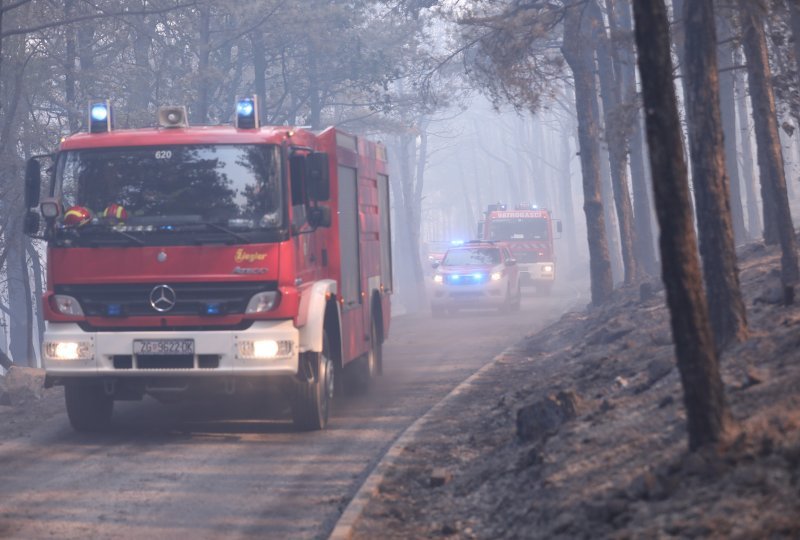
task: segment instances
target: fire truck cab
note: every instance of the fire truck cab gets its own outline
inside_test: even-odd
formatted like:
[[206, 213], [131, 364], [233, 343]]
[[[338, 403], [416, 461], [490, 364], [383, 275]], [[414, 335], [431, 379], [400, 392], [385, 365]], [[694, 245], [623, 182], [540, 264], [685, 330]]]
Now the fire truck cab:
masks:
[[488, 205], [480, 230], [482, 239], [506, 243], [519, 267], [521, 285], [535, 286], [539, 294], [548, 295], [551, 291], [556, 275], [553, 222], [555, 221], [556, 233], [561, 233], [561, 221], [553, 220], [549, 210], [539, 208], [528, 203], [519, 204], [513, 209], [508, 209], [504, 203]]
[[46, 328], [41, 349], [47, 386], [64, 385], [69, 420], [76, 430], [99, 430], [109, 425], [115, 400], [137, 400], [148, 394], [165, 401], [214, 393], [279, 392], [290, 400], [293, 423], [300, 429], [324, 429], [335, 393], [361, 390], [382, 368], [382, 344], [388, 335], [392, 286], [387, 162], [384, 147], [331, 127], [319, 133], [295, 127], [259, 127], [256, 100], [247, 98], [236, 103], [235, 126], [190, 127], [183, 107], [161, 108], [157, 129], [113, 130], [109, 102], [90, 103], [89, 132], [67, 137], [52, 156], [51, 173], [42, 181], [40, 158], [31, 158], [26, 171], [26, 233], [47, 241], [47, 288], [42, 302]]

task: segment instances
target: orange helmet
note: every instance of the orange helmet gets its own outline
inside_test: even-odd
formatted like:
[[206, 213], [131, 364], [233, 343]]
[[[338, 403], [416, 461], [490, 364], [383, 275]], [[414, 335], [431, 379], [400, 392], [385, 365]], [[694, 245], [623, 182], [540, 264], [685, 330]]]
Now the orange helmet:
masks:
[[84, 225], [92, 220], [91, 213], [87, 208], [80, 206], [72, 206], [64, 213], [64, 223], [66, 226], [75, 227]]
[[121, 222], [126, 220], [128, 216], [126, 211], [123, 206], [115, 203], [112, 203], [106, 207], [103, 211], [101, 215], [103, 218], [112, 222]]

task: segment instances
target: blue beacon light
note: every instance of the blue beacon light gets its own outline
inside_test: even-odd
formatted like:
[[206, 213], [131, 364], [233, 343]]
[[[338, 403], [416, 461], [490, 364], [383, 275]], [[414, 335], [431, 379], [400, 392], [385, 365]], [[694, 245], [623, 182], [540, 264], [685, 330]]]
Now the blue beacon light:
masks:
[[258, 129], [258, 110], [256, 97], [250, 97], [248, 98], [243, 98], [237, 101], [235, 111], [235, 126], [239, 129]]
[[89, 129], [90, 133], [102, 133], [111, 131], [112, 127], [112, 113], [110, 101], [106, 100], [101, 102], [91, 102], [89, 108]]

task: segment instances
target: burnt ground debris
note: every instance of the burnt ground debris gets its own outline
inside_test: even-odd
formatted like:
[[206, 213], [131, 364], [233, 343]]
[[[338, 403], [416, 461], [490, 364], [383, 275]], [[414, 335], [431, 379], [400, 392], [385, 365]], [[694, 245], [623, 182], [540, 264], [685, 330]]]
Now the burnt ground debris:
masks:
[[750, 339], [726, 350], [720, 360], [728, 399], [738, 426], [719, 456], [709, 452], [688, 453], [680, 380], [675, 363], [663, 290], [657, 285], [617, 290], [608, 306], [565, 314], [557, 323], [511, 347], [467, 390], [423, 426], [414, 442], [406, 447], [355, 525], [354, 538], [653, 538], [657, 537], [800, 538], [800, 305], [784, 306], [780, 302], [779, 249], [752, 243], [740, 250], [739, 261], [750, 326]]

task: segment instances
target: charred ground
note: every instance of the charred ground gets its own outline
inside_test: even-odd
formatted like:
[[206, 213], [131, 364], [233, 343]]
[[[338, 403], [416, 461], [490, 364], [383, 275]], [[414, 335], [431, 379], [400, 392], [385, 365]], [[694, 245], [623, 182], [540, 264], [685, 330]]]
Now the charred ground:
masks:
[[800, 306], [780, 305], [779, 249], [756, 244], [739, 251], [741, 278], [748, 308], [750, 339], [725, 351], [721, 361], [726, 394], [738, 424], [722, 454], [688, 453], [681, 387], [675, 361], [663, 291], [656, 287], [651, 296], [643, 298], [639, 289], [620, 289], [606, 307], [566, 314], [559, 322], [509, 348], [481, 378], [439, 415], [429, 421], [385, 479], [355, 529], [355, 538], [411, 538], [447, 536], [463, 538], [700, 537], [800, 537]]

